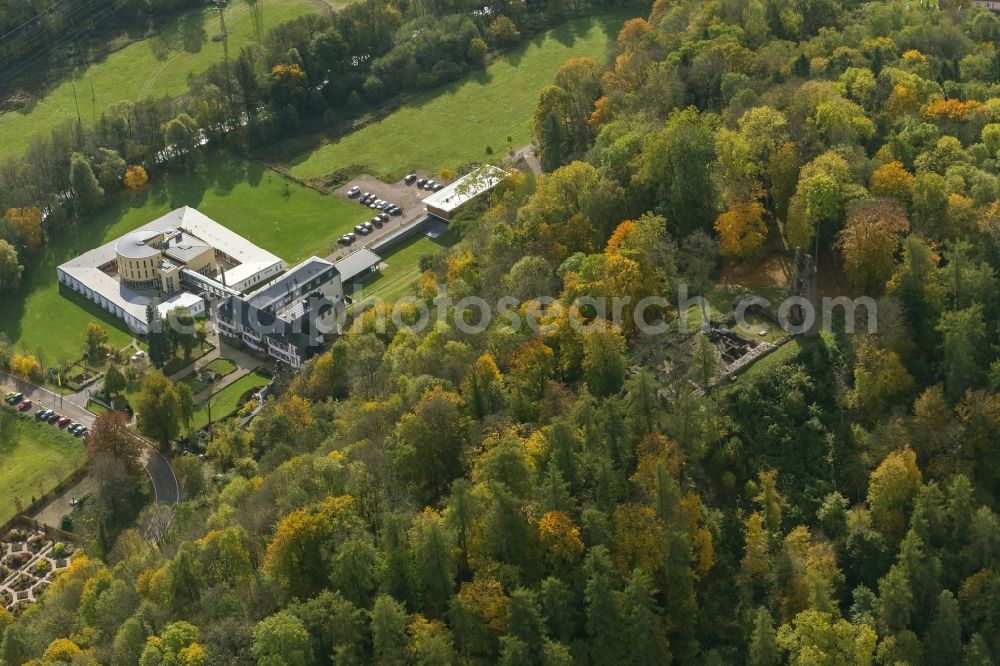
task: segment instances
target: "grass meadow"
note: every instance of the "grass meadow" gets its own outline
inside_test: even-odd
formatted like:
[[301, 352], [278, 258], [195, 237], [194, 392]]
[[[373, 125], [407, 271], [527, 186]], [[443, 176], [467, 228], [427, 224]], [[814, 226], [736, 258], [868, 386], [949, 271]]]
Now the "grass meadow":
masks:
[[306, 179], [321, 178], [337, 170], [354, 167], [391, 182], [412, 171], [434, 174], [485, 157], [489, 145], [497, 155], [524, 147], [531, 139], [531, 118], [542, 88], [551, 83], [555, 72], [568, 58], [587, 55], [602, 63], [610, 56], [622, 17], [613, 15], [572, 21], [539, 36], [505, 54], [485, 70], [443, 87], [417, 96], [386, 117], [344, 137], [315, 148], [316, 137], [289, 141], [269, 151], [267, 159], [283, 162], [294, 176]]
[[[237, 409], [240, 397], [251, 388], [264, 386], [270, 382], [271, 378], [259, 372], [255, 371], [239, 379], [212, 396], [211, 407], [213, 421], [217, 421], [231, 414]], [[189, 431], [193, 432], [208, 424], [208, 406], [207, 401], [196, 406]]]
[[0, 455], [4, 461], [0, 468], [0, 523], [6, 522], [17, 513], [15, 497], [19, 499], [23, 506], [30, 504], [33, 497], [39, 497], [78, 469], [85, 462], [86, 454], [82, 441], [47, 423], [43, 424], [17, 414], [4, 407], [0, 413]]
[[[205, 72], [210, 66], [223, 60], [223, 43], [214, 40], [220, 33], [218, 12], [209, 6], [182, 14], [173, 19], [153, 36], [134, 42], [91, 65], [84, 71], [51, 87], [43, 96], [19, 110], [0, 113], [0, 155], [19, 154], [25, 150], [33, 137], [77, 116], [77, 102], [83, 122], [93, 121], [110, 105], [123, 101], [133, 101], [153, 96], [178, 96], [186, 92], [188, 75]], [[242, 1], [229, 4], [225, 16], [231, 57], [239, 54], [241, 48], [256, 42], [257, 35], [248, 5]], [[316, 11], [324, 4], [323, 0], [266, 0], [263, 4], [264, 31], [293, 19]]]
[[435, 254], [441, 250], [455, 244], [458, 239], [455, 233], [451, 230], [435, 238], [425, 235], [418, 235], [406, 240], [398, 247], [382, 256], [384, 266], [380, 273], [367, 278], [356, 285], [354, 293], [348, 293], [356, 300], [352, 308], [357, 312], [379, 301], [392, 302], [413, 292], [418, 284], [420, 276], [419, 261], [422, 256]]
[[41, 355], [42, 363], [79, 358], [83, 348], [85, 327], [89, 321], [98, 321], [110, 329], [112, 345], [125, 346], [132, 336], [122, 322], [73, 291], [58, 287], [55, 266], [100, 244], [120, 236], [180, 206], [190, 205], [292, 264], [315, 254], [323, 257], [332, 251], [336, 238], [367, 217], [368, 211], [340, 197], [327, 196], [288, 180], [266, 167], [224, 154], [211, 157], [200, 173], [170, 174], [153, 180], [145, 191], [120, 197], [94, 218], [52, 235], [45, 257], [27, 271], [20, 289], [0, 300], [0, 330], [8, 334], [16, 349]]

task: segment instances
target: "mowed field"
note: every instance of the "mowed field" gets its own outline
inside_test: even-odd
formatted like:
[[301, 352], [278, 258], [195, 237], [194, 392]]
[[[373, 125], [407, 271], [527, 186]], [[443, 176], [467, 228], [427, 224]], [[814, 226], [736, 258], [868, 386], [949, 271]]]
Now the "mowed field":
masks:
[[19, 498], [23, 506], [30, 504], [33, 497], [39, 497], [75, 471], [85, 462], [86, 454], [82, 441], [51, 425], [38, 423], [10, 412], [4, 407], [0, 420], [6, 420], [7, 424], [0, 424], [0, 454], [4, 462], [0, 466], [0, 524], [17, 514], [15, 498]]
[[433, 173], [484, 158], [489, 145], [497, 155], [524, 147], [531, 139], [531, 118], [542, 88], [551, 83], [555, 72], [568, 58], [588, 55], [602, 64], [611, 54], [615, 37], [624, 19], [621, 14], [573, 21], [545, 33], [504, 55], [485, 70], [445, 87], [421, 95], [385, 118], [335, 141], [314, 149], [291, 142], [270, 152], [289, 167], [292, 174], [305, 179], [319, 178], [352, 165], [391, 182], [412, 171]]
[[[74, 78], [65, 80], [52, 88], [40, 99], [20, 110], [0, 113], [0, 155], [14, 155], [24, 151], [33, 137], [67, 120], [76, 119], [78, 99], [81, 118], [86, 122], [94, 120], [108, 106], [121, 101], [132, 101], [153, 96], [177, 96], [186, 92], [188, 75], [200, 73], [224, 59], [222, 40], [212, 41], [220, 32], [218, 12], [210, 7], [189, 12], [173, 20], [154, 36], [133, 43], [93, 64]], [[326, 4], [333, 6], [343, 4], [342, 0], [263, 0], [263, 32], [299, 16], [318, 11]], [[228, 4], [225, 14], [230, 56], [235, 57], [242, 48], [256, 42], [257, 36], [249, 6], [241, 0]]]
[[261, 165], [226, 155], [213, 156], [200, 173], [169, 175], [153, 180], [146, 191], [123, 197], [104, 210], [98, 217], [51, 236], [45, 258], [28, 271], [20, 290], [0, 301], [0, 329], [10, 337], [17, 349], [42, 355], [42, 360], [49, 363], [79, 358], [83, 348], [85, 327], [89, 321], [100, 321], [110, 330], [112, 345], [125, 346], [132, 336], [123, 323], [76, 293], [58, 286], [55, 268], [65, 261], [182, 206], [190, 205], [292, 264], [313, 255], [326, 256], [333, 250], [335, 239], [366, 218], [369, 211], [341, 197], [326, 196], [288, 180]]

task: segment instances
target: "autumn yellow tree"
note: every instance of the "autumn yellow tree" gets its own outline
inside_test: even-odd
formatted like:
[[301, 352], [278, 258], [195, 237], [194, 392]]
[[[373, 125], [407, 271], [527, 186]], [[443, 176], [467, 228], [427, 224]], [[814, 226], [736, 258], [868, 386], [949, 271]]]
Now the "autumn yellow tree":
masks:
[[135, 191], [143, 187], [148, 181], [148, 175], [144, 167], [139, 165], [135, 165], [126, 170], [123, 179], [126, 188], [130, 191]]
[[41, 221], [41, 210], [37, 207], [27, 207], [23, 208], [10, 208], [6, 210], [6, 218], [17, 230], [23, 239], [28, 252], [33, 256], [39, 256], [44, 246], [44, 238]]
[[263, 568], [275, 582], [294, 596], [309, 597], [325, 585], [329, 574], [324, 552], [334, 552], [338, 545], [360, 528], [361, 522], [354, 509], [354, 500], [351, 496], [327, 497], [324, 501], [299, 510], [291, 512], [280, 521], [267, 548]]
[[906, 513], [922, 482], [922, 474], [917, 466], [915, 453], [910, 447], [890, 452], [870, 476], [867, 499], [875, 527], [888, 538], [897, 541], [902, 537], [907, 524]]
[[23, 353], [15, 353], [12, 357], [10, 364], [11, 369], [13, 373], [19, 376], [27, 378], [33, 381], [41, 381], [43, 370], [41, 365], [34, 355]]
[[873, 172], [870, 181], [870, 190], [873, 195], [893, 199], [904, 205], [911, 200], [911, 190], [914, 178], [900, 161], [892, 161], [881, 165]]
[[580, 536], [580, 531], [569, 515], [562, 511], [549, 511], [542, 516], [538, 524], [539, 539], [549, 559], [554, 565], [559, 566], [577, 561], [583, 554], [584, 546]]
[[738, 203], [719, 215], [715, 222], [715, 228], [720, 238], [721, 250], [724, 255], [742, 259], [755, 255], [762, 247], [767, 235], [767, 226], [764, 220], [764, 207], [759, 203], [755, 201], [747, 203]]

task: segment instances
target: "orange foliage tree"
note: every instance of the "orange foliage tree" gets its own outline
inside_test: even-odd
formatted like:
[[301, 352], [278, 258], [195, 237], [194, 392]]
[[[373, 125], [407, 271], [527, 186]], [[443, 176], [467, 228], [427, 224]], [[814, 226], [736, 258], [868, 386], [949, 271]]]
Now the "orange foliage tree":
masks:
[[720, 237], [721, 250], [724, 255], [742, 259], [755, 255], [762, 247], [767, 235], [767, 227], [763, 217], [764, 209], [760, 203], [754, 202], [735, 204], [727, 211], [719, 215], [715, 223], [715, 228]]
[[23, 237], [29, 253], [33, 256], [39, 256], [43, 248], [44, 240], [41, 223], [41, 210], [36, 207], [27, 207], [23, 208], [10, 208], [6, 210], [6, 217], [17, 229]]
[[136, 165], [129, 168], [125, 173], [123, 179], [126, 188], [131, 191], [136, 191], [145, 185], [148, 181], [148, 175], [143, 166]]

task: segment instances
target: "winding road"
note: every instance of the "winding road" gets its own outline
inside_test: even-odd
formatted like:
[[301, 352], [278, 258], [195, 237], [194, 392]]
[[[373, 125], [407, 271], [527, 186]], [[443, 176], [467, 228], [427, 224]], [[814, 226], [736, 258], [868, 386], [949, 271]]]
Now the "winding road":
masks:
[[[88, 427], [92, 425], [97, 416], [76, 402], [79, 394], [72, 396], [62, 396], [19, 378], [9, 375], [0, 375], [0, 381], [5, 395], [7, 391], [19, 391], [35, 403], [29, 413], [33, 413], [41, 407], [52, 409], [63, 415]], [[167, 459], [157, 450], [142, 439], [144, 446], [143, 460], [145, 468], [153, 486], [156, 503], [164, 505], [174, 505], [180, 501], [181, 495], [178, 481]]]

